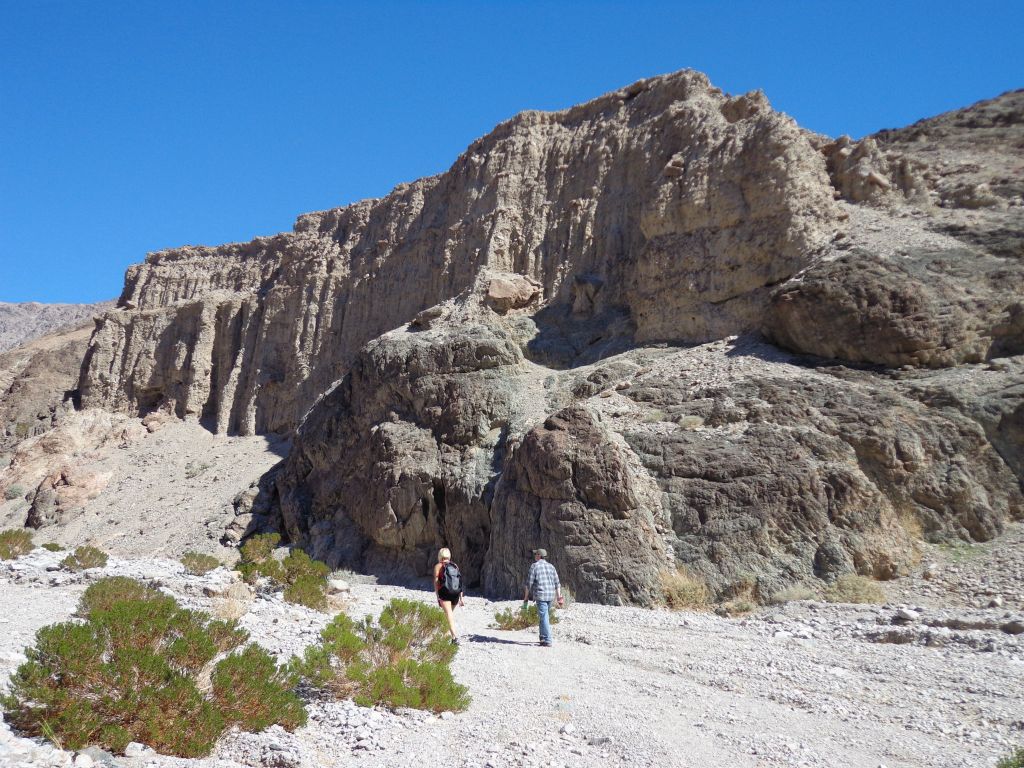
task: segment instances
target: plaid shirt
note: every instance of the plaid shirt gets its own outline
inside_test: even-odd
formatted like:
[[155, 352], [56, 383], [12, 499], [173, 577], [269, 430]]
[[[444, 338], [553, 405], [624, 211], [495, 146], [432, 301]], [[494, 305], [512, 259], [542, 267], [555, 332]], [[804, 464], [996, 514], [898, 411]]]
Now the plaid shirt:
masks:
[[561, 584], [556, 570], [545, 558], [536, 561], [531, 565], [525, 585], [536, 601], [554, 601]]

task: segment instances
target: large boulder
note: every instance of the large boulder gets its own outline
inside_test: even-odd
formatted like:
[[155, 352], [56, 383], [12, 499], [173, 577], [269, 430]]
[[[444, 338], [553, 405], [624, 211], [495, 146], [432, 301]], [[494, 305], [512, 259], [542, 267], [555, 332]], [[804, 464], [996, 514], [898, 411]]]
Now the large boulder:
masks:
[[579, 600], [612, 604], [653, 604], [660, 598], [660, 574], [672, 567], [673, 560], [664, 538], [664, 529], [652, 508], [634, 486], [645, 481], [634, 476], [627, 458], [629, 451], [617, 444], [589, 411], [581, 407], [571, 407], [555, 413], [527, 434], [506, 461], [489, 513], [490, 538], [484, 573], [486, 589], [496, 594], [515, 594], [533, 549], [540, 546], [548, 549], [563, 581]]
[[1024, 352], [1024, 262], [1017, 263], [964, 248], [945, 250], [905, 248], [893, 258], [885, 258], [856, 247], [834, 260], [821, 262], [775, 291], [765, 322], [766, 334], [788, 349], [818, 356], [897, 367], [907, 365], [937, 368], [975, 362]]

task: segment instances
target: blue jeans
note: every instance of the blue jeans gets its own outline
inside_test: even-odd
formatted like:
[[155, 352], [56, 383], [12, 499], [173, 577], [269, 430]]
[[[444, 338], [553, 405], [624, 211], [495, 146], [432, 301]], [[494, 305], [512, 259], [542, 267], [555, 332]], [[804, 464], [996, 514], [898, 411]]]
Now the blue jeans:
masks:
[[544, 601], [538, 600], [537, 605], [539, 620], [539, 632], [540, 642], [550, 645], [552, 642], [551, 628], [549, 618], [549, 611], [552, 601]]

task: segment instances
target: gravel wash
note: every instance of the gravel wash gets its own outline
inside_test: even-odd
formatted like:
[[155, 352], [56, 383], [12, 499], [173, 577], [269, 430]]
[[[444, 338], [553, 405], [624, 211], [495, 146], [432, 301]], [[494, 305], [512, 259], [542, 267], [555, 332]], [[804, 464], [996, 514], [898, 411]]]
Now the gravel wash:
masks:
[[[208, 759], [188, 760], [157, 755], [143, 745], [132, 745], [127, 756], [112, 757], [96, 749], [77, 754], [18, 736], [0, 724], [0, 766], [92, 766], [105, 763], [134, 768], [199, 768], [333, 766], [397, 767], [439, 764], [471, 768], [626, 766], [816, 766], [832, 768], [989, 767], [1024, 741], [1024, 632], [1017, 585], [1006, 584], [1004, 606], [938, 608], [933, 595], [915, 602], [909, 588], [896, 589], [902, 602], [873, 607], [803, 601], [762, 609], [745, 617], [575, 604], [560, 613], [553, 648], [540, 648], [532, 631], [506, 632], [491, 628], [495, 611], [518, 605], [471, 596], [456, 614], [462, 642], [452, 668], [457, 680], [468, 686], [473, 700], [467, 713], [438, 715], [359, 707], [350, 702], [310, 701], [308, 725], [291, 734], [276, 726], [260, 734], [228, 732]], [[201, 577], [188, 576], [177, 561], [157, 558], [110, 559], [108, 567], [72, 575], [57, 568], [62, 554], [39, 549], [13, 562], [0, 562], [0, 680], [7, 681], [39, 626], [68, 619], [86, 585], [101, 576], [122, 575], [143, 579], [167, 591], [188, 607], [214, 611], [236, 577], [223, 567]], [[331, 616], [283, 603], [278, 594], [259, 594], [241, 604], [241, 623], [256, 641], [284, 660], [313, 642]], [[348, 590], [334, 600], [353, 616], [377, 614], [393, 596], [433, 602], [427, 590], [376, 584], [365, 578], [349, 577]]]

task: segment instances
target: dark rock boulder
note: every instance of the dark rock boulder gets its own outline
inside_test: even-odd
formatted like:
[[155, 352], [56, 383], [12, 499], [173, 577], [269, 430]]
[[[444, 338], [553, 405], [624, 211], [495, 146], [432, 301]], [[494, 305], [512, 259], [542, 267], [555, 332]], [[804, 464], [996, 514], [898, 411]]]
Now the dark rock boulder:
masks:
[[1024, 266], [965, 249], [939, 251], [911, 248], [895, 259], [882, 258], [858, 248], [834, 260], [822, 262], [775, 291], [765, 323], [766, 333], [780, 344], [795, 351], [824, 357], [896, 367], [903, 366], [946, 367], [1024, 352]]
[[498, 594], [513, 594], [521, 581], [533, 548], [542, 546], [548, 549], [563, 581], [580, 600], [613, 604], [651, 604], [659, 599], [659, 574], [672, 564], [652, 511], [641, 504], [624, 451], [585, 408], [573, 407], [558, 411], [528, 433], [506, 462], [490, 511], [490, 541], [484, 573], [487, 588]]

